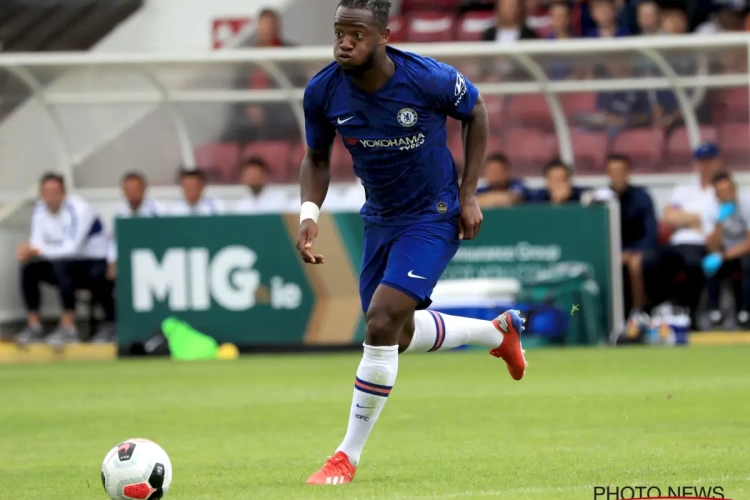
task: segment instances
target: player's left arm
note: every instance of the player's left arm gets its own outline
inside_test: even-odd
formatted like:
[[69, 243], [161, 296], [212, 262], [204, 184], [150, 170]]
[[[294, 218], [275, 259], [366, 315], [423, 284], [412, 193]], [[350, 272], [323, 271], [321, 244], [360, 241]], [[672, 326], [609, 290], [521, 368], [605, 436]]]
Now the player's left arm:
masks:
[[485, 104], [476, 87], [453, 67], [440, 63], [436, 75], [435, 97], [440, 108], [446, 115], [461, 121], [464, 151], [464, 166], [460, 189], [461, 216], [460, 221], [460, 239], [472, 240], [479, 232], [482, 221], [482, 214], [477, 199], [477, 187], [487, 146], [489, 130], [488, 116]]
[[463, 234], [462, 239], [472, 240], [478, 234], [481, 226], [482, 216], [477, 199], [477, 186], [480, 175], [488, 141], [489, 127], [487, 110], [481, 95], [478, 94], [470, 115], [462, 121], [462, 125], [465, 165], [460, 189], [461, 219]]

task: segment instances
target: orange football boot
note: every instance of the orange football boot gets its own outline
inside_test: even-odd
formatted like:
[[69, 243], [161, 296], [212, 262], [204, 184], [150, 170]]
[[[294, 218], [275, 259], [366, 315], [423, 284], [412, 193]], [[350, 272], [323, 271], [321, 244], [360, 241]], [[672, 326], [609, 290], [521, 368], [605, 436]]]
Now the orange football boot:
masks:
[[314, 473], [306, 482], [307, 485], [340, 485], [349, 483], [353, 480], [357, 469], [350, 462], [346, 454], [342, 451], [338, 451], [331, 457], [327, 461], [320, 470]]
[[508, 310], [498, 316], [492, 323], [503, 335], [503, 340], [500, 346], [494, 349], [490, 350], [490, 354], [498, 358], [502, 358], [506, 362], [508, 371], [514, 380], [521, 380], [524, 376], [527, 363], [524, 356], [525, 351], [522, 349], [521, 340], [521, 335], [524, 328], [523, 324], [526, 320], [520, 316], [519, 311], [513, 310]]

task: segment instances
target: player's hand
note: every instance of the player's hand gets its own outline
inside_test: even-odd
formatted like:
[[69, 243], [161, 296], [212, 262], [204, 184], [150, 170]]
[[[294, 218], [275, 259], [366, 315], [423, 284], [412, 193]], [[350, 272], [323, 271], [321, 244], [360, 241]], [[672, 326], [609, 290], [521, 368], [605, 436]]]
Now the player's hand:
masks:
[[310, 219], [306, 219], [301, 223], [296, 248], [302, 257], [303, 261], [310, 264], [324, 264], [324, 256], [319, 254], [315, 254], [311, 251], [314, 241], [318, 234], [319, 229], [317, 223]]
[[461, 198], [461, 213], [459, 221], [459, 240], [473, 240], [479, 233], [483, 218], [481, 210], [475, 196], [467, 196]]

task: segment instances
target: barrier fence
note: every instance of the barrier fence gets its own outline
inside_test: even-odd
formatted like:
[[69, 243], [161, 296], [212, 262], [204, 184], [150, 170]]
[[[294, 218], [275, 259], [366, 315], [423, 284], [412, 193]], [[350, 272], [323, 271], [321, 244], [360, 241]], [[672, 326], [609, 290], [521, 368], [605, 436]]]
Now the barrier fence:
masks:
[[[343, 346], [364, 340], [364, 321], [359, 300], [358, 277], [363, 245], [363, 228], [359, 213], [322, 214], [316, 249], [327, 257], [325, 266], [305, 266], [294, 249], [300, 220], [297, 215], [236, 216], [135, 219], [118, 219], [118, 336], [122, 349], [151, 338], [167, 317], [174, 316], [221, 341], [246, 346], [268, 346], [314, 344]], [[579, 343], [602, 341], [622, 319], [619, 259], [619, 219], [616, 207], [598, 205], [589, 207], [573, 206], [531, 206], [486, 211], [481, 235], [475, 240], [465, 242], [444, 274], [444, 282], [457, 279], [496, 279], [517, 280], [531, 290], [535, 285], [541, 294], [518, 297], [504, 307], [519, 305], [533, 312], [541, 305], [568, 315], [572, 301], [580, 302], [581, 290], [574, 290], [562, 297], [549, 282], [550, 273], [568, 278], [581, 268], [585, 274], [581, 277], [596, 289], [579, 319], [590, 318], [590, 326], [567, 318], [557, 334], [570, 329]], [[514, 241], [507, 240], [506, 234], [514, 234]]]

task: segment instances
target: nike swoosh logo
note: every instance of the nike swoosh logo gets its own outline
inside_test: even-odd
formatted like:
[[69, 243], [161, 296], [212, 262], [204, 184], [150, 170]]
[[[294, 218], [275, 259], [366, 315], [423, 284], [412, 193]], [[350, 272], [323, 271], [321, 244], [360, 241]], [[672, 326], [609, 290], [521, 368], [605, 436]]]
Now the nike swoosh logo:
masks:
[[345, 119], [338, 118], [338, 124], [343, 124], [349, 121], [355, 117], [353, 116], [350, 117]]
[[413, 271], [409, 271], [407, 274], [407, 276], [411, 278], [422, 279], [426, 279], [425, 277], [419, 276], [414, 274]]
[[357, 403], [356, 406], [356, 407], [360, 408], [369, 409], [371, 409], [375, 407], [370, 407], [362, 406]]

